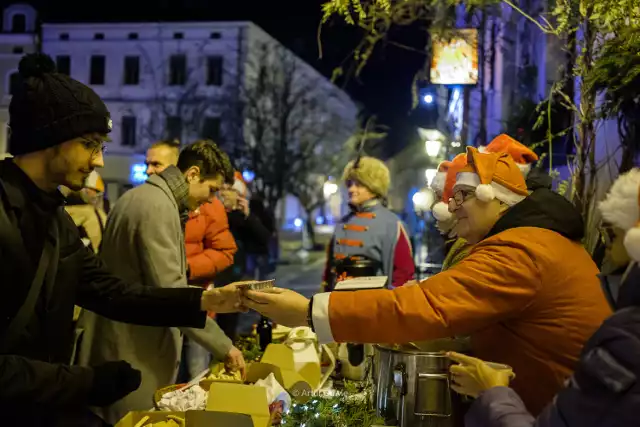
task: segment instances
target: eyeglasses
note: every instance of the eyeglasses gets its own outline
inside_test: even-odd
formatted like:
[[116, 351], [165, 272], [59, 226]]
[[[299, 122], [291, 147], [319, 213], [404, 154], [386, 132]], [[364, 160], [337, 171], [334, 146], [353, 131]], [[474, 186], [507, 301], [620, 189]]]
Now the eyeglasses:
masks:
[[449, 199], [449, 206], [451, 210], [455, 210], [462, 206], [464, 202], [465, 202], [475, 197], [475, 193], [470, 191], [460, 190], [455, 193], [453, 197]]
[[91, 151], [92, 158], [96, 158], [99, 153], [106, 153], [106, 146], [104, 145], [104, 141], [94, 140], [86, 138], [81, 138], [81, 142], [87, 149]]

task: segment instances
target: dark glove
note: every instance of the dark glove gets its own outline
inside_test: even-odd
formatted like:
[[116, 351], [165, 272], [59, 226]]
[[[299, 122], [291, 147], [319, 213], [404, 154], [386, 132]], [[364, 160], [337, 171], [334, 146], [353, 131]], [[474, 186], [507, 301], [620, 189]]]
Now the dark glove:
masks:
[[101, 407], [110, 405], [138, 389], [141, 383], [141, 371], [132, 368], [130, 364], [124, 361], [118, 361], [116, 362], [110, 362], [97, 366], [93, 367], [93, 382], [88, 397], [89, 405]]

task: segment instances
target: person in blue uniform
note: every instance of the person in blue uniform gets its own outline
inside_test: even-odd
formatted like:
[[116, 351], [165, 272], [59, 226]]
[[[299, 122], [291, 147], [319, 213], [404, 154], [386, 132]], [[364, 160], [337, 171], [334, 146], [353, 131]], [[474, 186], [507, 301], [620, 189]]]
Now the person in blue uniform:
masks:
[[328, 249], [328, 254], [324, 277], [325, 289], [332, 290], [337, 282], [347, 277], [355, 277], [383, 275], [388, 277], [387, 286], [391, 288], [401, 286], [414, 278], [415, 268], [410, 240], [405, 227], [397, 215], [386, 207], [386, 199], [390, 184], [389, 170], [381, 160], [364, 156], [348, 164], [344, 170], [343, 179], [348, 190], [350, 211], [336, 226], [335, 232]]

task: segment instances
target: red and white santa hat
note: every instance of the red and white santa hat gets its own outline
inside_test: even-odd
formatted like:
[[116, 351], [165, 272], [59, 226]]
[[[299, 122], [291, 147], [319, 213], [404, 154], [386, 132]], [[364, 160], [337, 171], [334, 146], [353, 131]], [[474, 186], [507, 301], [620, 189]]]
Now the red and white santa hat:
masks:
[[467, 147], [467, 165], [457, 174], [453, 192], [461, 185], [475, 188], [475, 195], [478, 200], [486, 202], [497, 199], [509, 206], [513, 206], [528, 197], [528, 192], [524, 176], [510, 155], [503, 153], [480, 153], [475, 147]]
[[435, 192], [437, 196], [441, 197], [442, 193], [444, 192], [444, 188], [448, 169], [452, 163], [449, 161], [442, 161], [438, 166], [437, 172], [435, 176], [430, 184], [430, 188]]
[[625, 231], [624, 244], [627, 253], [635, 262], [640, 262], [640, 169], [634, 168], [628, 172], [619, 176], [613, 184], [604, 200], [597, 204], [604, 221], [612, 225]]
[[442, 192], [441, 200], [432, 207], [433, 216], [439, 221], [446, 221], [451, 219], [452, 215], [449, 211], [448, 206], [449, 199], [453, 196], [453, 188], [455, 184], [457, 174], [467, 163], [467, 157], [465, 153], [462, 153], [458, 155], [449, 163]]
[[531, 165], [539, 160], [538, 155], [529, 148], [506, 134], [501, 134], [495, 138], [485, 147], [479, 147], [478, 150], [481, 153], [505, 153], [511, 156], [522, 173], [526, 177], [531, 169]]

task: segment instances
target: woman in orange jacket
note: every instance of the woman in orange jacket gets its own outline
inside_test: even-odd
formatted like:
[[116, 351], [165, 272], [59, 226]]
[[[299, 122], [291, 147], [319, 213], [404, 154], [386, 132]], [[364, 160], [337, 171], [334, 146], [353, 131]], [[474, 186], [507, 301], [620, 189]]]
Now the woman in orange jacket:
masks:
[[458, 174], [449, 208], [456, 217], [458, 235], [474, 245], [466, 258], [446, 271], [431, 277], [415, 286], [401, 287], [391, 290], [373, 290], [316, 294], [311, 301], [292, 291], [277, 288], [267, 292], [247, 291], [243, 304], [286, 326], [311, 325], [321, 342], [405, 343], [457, 336], [470, 336], [473, 354], [479, 358], [511, 365], [518, 374], [513, 385], [531, 412], [537, 414], [551, 399], [576, 366], [581, 348], [611, 311], [600, 287], [597, 267], [580, 243], [584, 227], [580, 216], [570, 202], [546, 188], [535, 190], [529, 195], [522, 173], [508, 154], [482, 154], [469, 146], [467, 153], [467, 166]]

